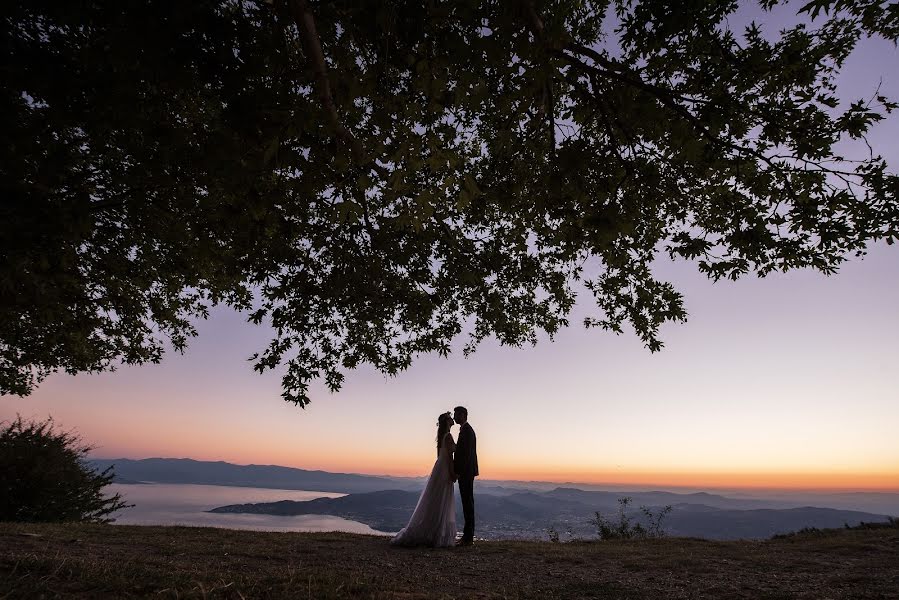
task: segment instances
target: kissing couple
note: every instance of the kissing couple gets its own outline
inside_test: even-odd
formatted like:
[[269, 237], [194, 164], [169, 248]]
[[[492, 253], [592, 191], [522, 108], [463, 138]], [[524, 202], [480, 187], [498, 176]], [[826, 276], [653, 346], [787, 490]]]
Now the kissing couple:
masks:
[[[412, 546], [425, 545], [433, 547], [467, 546], [472, 544], [474, 531], [474, 507], [473, 488], [474, 478], [479, 475], [475, 433], [468, 421], [468, 410], [458, 405], [451, 416], [449, 412], [439, 415], [437, 425], [437, 459], [408, 524], [391, 541], [392, 545]], [[462, 539], [456, 542], [456, 528], [454, 484], [458, 480], [465, 522]], [[454, 441], [450, 430], [454, 423], [460, 424], [458, 442]]]

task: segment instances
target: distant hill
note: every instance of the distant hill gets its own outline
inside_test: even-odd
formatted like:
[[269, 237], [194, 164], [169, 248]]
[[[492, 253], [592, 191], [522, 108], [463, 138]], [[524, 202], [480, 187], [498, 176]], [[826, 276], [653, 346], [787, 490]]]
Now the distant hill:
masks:
[[[649, 497], [664, 502], [650, 504], [653, 511], [670, 501], [672, 496], [693, 498], [697, 503], [679, 501], [662, 524], [670, 535], [722, 539], [759, 539], [806, 528], [831, 528], [867, 522], [887, 521], [887, 515], [825, 508], [803, 507], [782, 509], [758, 508], [739, 509], [718, 507], [698, 503], [705, 500], [727, 504], [729, 499], [708, 494], [686, 495], [659, 493]], [[549, 492], [520, 492], [503, 495], [481, 494], [476, 497], [478, 534], [486, 539], [533, 538], [545, 537], [546, 528], [552, 527], [559, 531], [570, 530], [575, 537], [595, 537], [595, 529], [589, 522], [597, 510], [611, 517], [617, 510], [617, 493], [607, 496], [597, 492], [574, 493], [580, 490], [557, 489]], [[381, 531], [395, 532], [405, 525], [417, 502], [419, 493], [399, 490], [391, 490], [371, 493], [352, 494], [341, 498], [323, 498], [307, 501], [282, 501], [270, 503], [241, 504], [218, 507], [209, 512], [285, 515], [317, 514], [338, 516], [361, 522]], [[638, 523], [646, 519], [635, 509], [628, 514]], [[457, 516], [461, 518], [461, 506], [457, 496]]]
[[238, 465], [220, 461], [216, 462], [166, 458], [135, 459], [91, 459], [90, 463], [100, 470], [113, 465], [117, 483], [145, 482], [216, 485], [346, 493], [368, 492], [389, 489], [415, 490], [423, 488], [423, 481], [413, 478], [392, 478], [353, 474], [334, 473], [270, 465]]
[[684, 536], [726, 540], [735, 539], [759, 539], [768, 538], [774, 535], [797, 531], [808, 528], [827, 529], [858, 525], [863, 522], [886, 522], [889, 516], [856, 511], [814, 507], [803, 507], [784, 509], [723, 510], [697, 505], [678, 505], [665, 521], [668, 534], [675, 536]]
[[801, 506], [795, 502], [777, 501], [772, 501], [760, 499], [739, 499], [705, 492], [691, 493], [678, 493], [662, 491], [636, 492], [588, 491], [574, 488], [564, 488], [560, 487], [544, 493], [549, 497], [575, 501], [597, 507], [597, 510], [604, 510], [617, 509], [618, 500], [623, 497], [630, 497], [632, 501], [632, 506], [637, 507], [641, 505], [654, 506], [677, 505], [681, 504], [702, 505], [722, 509], [735, 509], [740, 510], [770, 508], [789, 508]]

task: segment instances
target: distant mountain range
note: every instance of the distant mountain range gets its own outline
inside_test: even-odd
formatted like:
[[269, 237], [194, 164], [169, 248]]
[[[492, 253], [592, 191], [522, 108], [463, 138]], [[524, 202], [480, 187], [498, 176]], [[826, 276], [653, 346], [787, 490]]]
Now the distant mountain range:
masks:
[[270, 465], [238, 465], [225, 462], [196, 461], [192, 459], [151, 458], [138, 460], [130, 459], [90, 459], [91, 464], [98, 470], [114, 465], [115, 481], [119, 483], [149, 482], [162, 483], [198, 484], [347, 493], [372, 492], [386, 489], [417, 490], [423, 488], [423, 480], [415, 478], [397, 478], [325, 472]]
[[[764, 538], [805, 528], [830, 528], [867, 522], [887, 521], [887, 516], [863, 512], [812, 507], [801, 507], [781, 509], [763, 508], [721, 508], [730, 505], [742, 505], [741, 502], [710, 494], [690, 494], [695, 503], [681, 501], [672, 505], [672, 511], [662, 523], [668, 535], [722, 539], [743, 539]], [[559, 488], [548, 492], [521, 492], [507, 495], [477, 494], [476, 501], [479, 535], [489, 539], [545, 537], [548, 528], [580, 538], [595, 537], [595, 527], [589, 522], [597, 510], [612, 519], [616, 518], [620, 494], [615, 494]], [[209, 511], [217, 513], [265, 514], [282, 516], [312, 514], [334, 515], [361, 522], [381, 531], [395, 532], [405, 525], [416, 505], [419, 492], [388, 490], [369, 493], [353, 494], [338, 498], [323, 498], [307, 501], [288, 501], [222, 506]], [[682, 495], [660, 492], [634, 495], [633, 508], [643, 504], [655, 513], [673, 497]], [[627, 513], [636, 522], [647, 522], [638, 509]], [[457, 515], [461, 518], [461, 505], [457, 497]], [[697, 503], [706, 499], [720, 506]]]

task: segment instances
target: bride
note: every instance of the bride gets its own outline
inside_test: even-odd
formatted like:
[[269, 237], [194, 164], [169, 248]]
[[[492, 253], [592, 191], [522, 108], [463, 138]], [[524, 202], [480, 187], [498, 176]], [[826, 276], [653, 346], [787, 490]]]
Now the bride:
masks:
[[437, 445], [437, 459], [408, 524], [391, 540], [391, 544], [405, 546], [426, 545], [436, 547], [454, 546], [456, 535], [454, 484], [456, 477], [453, 464], [453, 452], [456, 445], [450, 432], [454, 422], [449, 412], [438, 416]]

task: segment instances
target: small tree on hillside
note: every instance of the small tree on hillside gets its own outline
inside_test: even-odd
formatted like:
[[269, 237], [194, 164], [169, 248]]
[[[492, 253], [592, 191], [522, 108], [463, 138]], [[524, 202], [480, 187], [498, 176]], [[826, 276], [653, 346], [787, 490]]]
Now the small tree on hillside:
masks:
[[653, 513], [651, 509], [641, 505], [640, 510], [647, 522], [646, 526], [640, 523], [634, 523], [627, 514], [628, 507], [632, 501], [632, 497], [620, 497], [618, 501], [619, 507], [617, 524], [597, 511], [591, 522], [596, 528], [600, 540], [623, 539], [641, 539], [665, 537], [665, 532], [662, 526], [662, 521], [673, 510], [670, 505], [660, 508], [657, 513]]
[[102, 489], [113, 480], [112, 466], [97, 473], [86, 463], [85, 456], [93, 448], [84, 444], [75, 433], [57, 431], [51, 418], [41, 422], [31, 421], [25, 422], [18, 416], [14, 421], [0, 423], [0, 471], [3, 475], [0, 485], [0, 521], [39, 522], [111, 522], [109, 515], [128, 506], [118, 494], [105, 496]]

